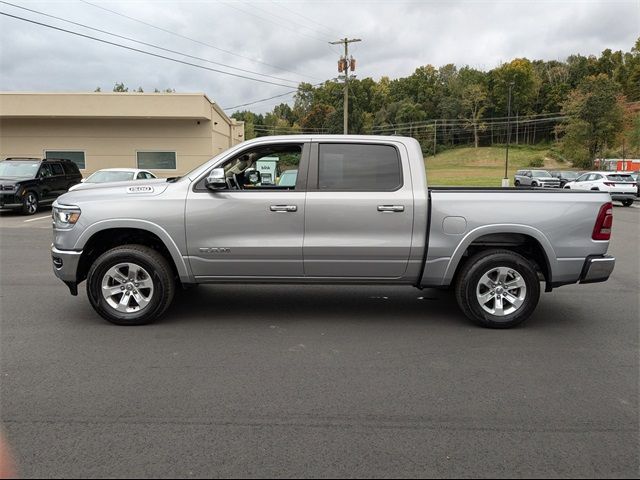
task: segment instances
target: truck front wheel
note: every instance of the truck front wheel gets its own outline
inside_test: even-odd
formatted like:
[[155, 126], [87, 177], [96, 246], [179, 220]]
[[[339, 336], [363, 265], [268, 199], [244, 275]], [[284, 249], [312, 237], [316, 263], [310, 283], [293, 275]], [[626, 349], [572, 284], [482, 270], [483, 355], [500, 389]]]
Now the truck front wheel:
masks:
[[96, 259], [89, 271], [87, 278], [87, 294], [92, 306], [103, 318], [117, 325], [140, 325], [150, 323], [160, 316], [170, 306], [175, 290], [175, 284], [171, 267], [168, 261], [157, 251], [143, 245], [126, 245], [109, 250]]
[[456, 279], [455, 290], [457, 302], [466, 316], [483, 327], [494, 328], [510, 328], [526, 320], [533, 312], [538, 302], [540, 293], [540, 285], [535, 266], [524, 257], [512, 251], [492, 249], [480, 252], [472, 257], [465, 263]]

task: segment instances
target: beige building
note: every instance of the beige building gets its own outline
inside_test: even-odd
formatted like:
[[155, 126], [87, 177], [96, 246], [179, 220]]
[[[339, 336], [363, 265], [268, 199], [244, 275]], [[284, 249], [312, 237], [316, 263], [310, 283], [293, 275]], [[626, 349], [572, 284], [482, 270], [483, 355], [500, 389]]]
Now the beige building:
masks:
[[0, 160], [10, 157], [69, 158], [77, 163], [85, 177], [101, 168], [124, 167], [147, 169], [162, 177], [181, 175], [230, 147], [244, 141], [244, 124], [228, 117], [221, 108], [204, 94], [154, 93], [12, 93], [0, 93]]

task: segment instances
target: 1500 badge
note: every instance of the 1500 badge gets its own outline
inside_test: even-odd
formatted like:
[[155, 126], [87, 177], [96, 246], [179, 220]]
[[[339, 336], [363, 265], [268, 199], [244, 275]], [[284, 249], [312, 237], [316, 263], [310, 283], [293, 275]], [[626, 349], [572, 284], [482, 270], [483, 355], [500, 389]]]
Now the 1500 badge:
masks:
[[150, 186], [129, 186], [131, 187], [127, 187], [127, 193], [135, 194], [138, 193], [152, 193], [154, 192], [154, 188]]

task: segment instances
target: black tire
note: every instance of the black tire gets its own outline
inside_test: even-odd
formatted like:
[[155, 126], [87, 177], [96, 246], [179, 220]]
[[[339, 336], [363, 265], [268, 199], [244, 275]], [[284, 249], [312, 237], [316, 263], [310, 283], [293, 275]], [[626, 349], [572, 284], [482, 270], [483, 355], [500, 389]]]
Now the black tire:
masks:
[[37, 211], [39, 206], [39, 202], [38, 195], [32, 191], [28, 191], [24, 194], [21, 211], [23, 215], [34, 215]]
[[537, 188], [538, 186], [537, 182], [533, 181], [535, 182], [532, 182], [531, 186], [534, 188]]
[[622, 202], [622, 204], [624, 207], [628, 207], [632, 205], [634, 202], [634, 200], [626, 200]]
[[[455, 286], [455, 293], [458, 304], [465, 315], [473, 321], [483, 327], [500, 329], [514, 327], [530, 317], [537, 305], [540, 294], [540, 284], [535, 266], [523, 256], [509, 250], [489, 249], [478, 253], [467, 260], [457, 276]], [[518, 273], [524, 282], [526, 288], [522, 304], [514, 312], [501, 316], [492, 314], [485, 310], [478, 299], [477, 294], [480, 282], [485, 274], [499, 267], [505, 267]]]
[[514, 185], [515, 187], [519, 187], [520, 186], [520, 182], [519, 180], [515, 180]]
[[[171, 303], [176, 289], [176, 284], [171, 266], [165, 257], [155, 250], [141, 245], [124, 245], [110, 250], [101, 255], [92, 265], [88, 273], [86, 288], [90, 303], [97, 313], [110, 322], [119, 325], [131, 326], [151, 323], [163, 314]], [[110, 305], [102, 294], [102, 285], [103, 279], [109, 270], [121, 263], [130, 263], [140, 266], [148, 272], [153, 285], [153, 293], [147, 305], [136, 312], [130, 313], [120, 312]]]

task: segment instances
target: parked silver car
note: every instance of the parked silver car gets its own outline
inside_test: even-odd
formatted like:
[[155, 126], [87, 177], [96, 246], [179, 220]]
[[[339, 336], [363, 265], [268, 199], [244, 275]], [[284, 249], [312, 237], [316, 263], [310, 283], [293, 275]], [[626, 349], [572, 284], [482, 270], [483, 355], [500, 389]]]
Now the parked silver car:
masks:
[[521, 186], [526, 186], [548, 188], [560, 188], [561, 184], [560, 179], [553, 177], [547, 170], [518, 170], [514, 177], [514, 184], [516, 187]]

